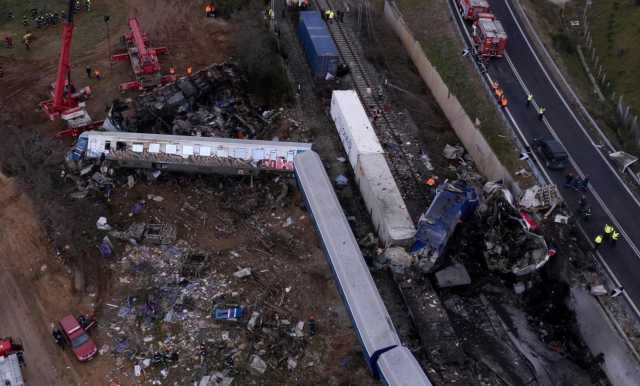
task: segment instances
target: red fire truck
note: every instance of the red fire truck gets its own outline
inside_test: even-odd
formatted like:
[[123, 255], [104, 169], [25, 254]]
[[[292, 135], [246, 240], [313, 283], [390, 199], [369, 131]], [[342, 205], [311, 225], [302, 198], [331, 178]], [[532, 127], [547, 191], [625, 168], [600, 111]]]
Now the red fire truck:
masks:
[[478, 16], [472, 27], [472, 36], [478, 54], [486, 58], [493, 57], [502, 57], [507, 46], [507, 35], [501, 23], [497, 20], [493, 14], [487, 13], [483, 13], [478, 15]]
[[482, 13], [490, 13], [491, 11], [490, 6], [487, 0], [457, 0], [458, 8], [461, 14], [464, 19], [469, 20], [475, 21], [478, 15]]

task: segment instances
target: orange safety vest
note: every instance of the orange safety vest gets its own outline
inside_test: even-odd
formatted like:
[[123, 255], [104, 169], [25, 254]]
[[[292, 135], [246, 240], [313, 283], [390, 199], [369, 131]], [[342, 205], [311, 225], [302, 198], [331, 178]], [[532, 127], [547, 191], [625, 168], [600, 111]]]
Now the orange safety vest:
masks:
[[210, 13], [212, 10], [211, 5], [207, 5], [205, 8], [205, 12], [208, 13]]
[[189, 66], [186, 71], [187, 73], [187, 75], [192, 75], [192, 68], [193, 67]]
[[171, 66], [169, 69], [169, 73], [172, 75], [174, 75], [176, 72], [175, 67]]
[[503, 94], [501, 97], [499, 102], [502, 107], [506, 107], [508, 103], [508, 101], [505, 95]]

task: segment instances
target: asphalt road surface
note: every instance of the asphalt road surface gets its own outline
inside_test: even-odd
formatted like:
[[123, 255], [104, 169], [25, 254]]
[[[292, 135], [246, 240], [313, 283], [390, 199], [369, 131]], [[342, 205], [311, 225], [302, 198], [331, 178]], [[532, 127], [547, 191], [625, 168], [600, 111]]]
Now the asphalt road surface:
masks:
[[[633, 303], [640, 304], [640, 280], [636, 280], [640, 272], [640, 255], [634, 241], [640, 240], [640, 204], [623, 183], [607, 158], [606, 150], [598, 148], [598, 141], [590, 137], [573, 112], [576, 108], [572, 107], [569, 98], [560, 93], [546, 73], [551, 74], [534, 53], [532, 38], [528, 35], [523, 23], [513, 9], [512, 0], [489, 0], [496, 18], [501, 21], [508, 36], [507, 58], [491, 60], [487, 67], [489, 76], [500, 83], [509, 99], [508, 109], [516, 124], [530, 144], [535, 138], [556, 138], [566, 147], [573, 165], [565, 171], [547, 171], [550, 178], [557, 184], [570, 207], [575, 209], [580, 194], [564, 187], [564, 181], [567, 171], [590, 176], [591, 190], [585, 194], [592, 209], [592, 215], [589, 221], [582, 224], [587, 237], [592, 241], [597, 234], [603, 234], [604, 225], [608, 223], [615, 226], [623, 234], [623, 238], [614, 245], [610, 243], [599, 248], [599, 252], [606, 265], [623, 285]], [[544, 121], [540, 120], [535, 108], [539, 105], [545, 107]], [[527, 89], [534, 95], [534, 105], [528, 106], [526, 102]]]

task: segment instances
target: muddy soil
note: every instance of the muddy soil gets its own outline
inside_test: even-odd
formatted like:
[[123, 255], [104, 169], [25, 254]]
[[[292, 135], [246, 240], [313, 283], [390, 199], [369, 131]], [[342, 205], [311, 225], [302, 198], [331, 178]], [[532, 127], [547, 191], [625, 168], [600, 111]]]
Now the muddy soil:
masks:
[[[247, 252], [236, 264], [273, 270], [278, 266], [287, 273], [295, 300], [291, 306], [292, 318], [303, 320], [314, 314], [318, 321], [319, 360], [301, 363], [295, 376], [300, 382], [372, 384], [345, 311], [339, 298], [313, 231], [296, 195], [290, 192], [288, 212], [272, 216], [268, 206], [261, 208], [261, 216], [274, 223], [274, 234], [263, 242], [241, 221], [256, 208], [238, 214], [234, 195], [226, 197], [221, 190], [237, 186], [257, 194], [258, 180], [250, 190], [247, 180], [222, 180], [163, 176], [160, 180], [147, 185], [140, 183], [132, 190], [118, 187], [111, 203], [96, 197], [78, 201], [70, 201], [66, 195], [73, 190], [60, 176], [63, 155], [71, 140], [53, 140], [52, 135], [64, 127], [58, 122], [50, 122], [36, 106], [49, 97], [48, 89], [55, 76], [62, 25], [33, 31], [35, 39], [29, 52], [19, 42], [26, 29], [17, 22], [0, 24], [0, 32], [14, 36], [17, 47], [0, 51], [0, 64], [4, 71], [0, 96], [0, 132], [4, 137], [0, 145], [0, 167], [12, 180], [0, 183], [0, 248], [5, 251], [0, 257], [3, 294], [12, 294], [11, 299], [3, 297], [0, 302], [3, 319], [0, 335], [12, 335], [25, 341], [27, 366], [26, 373], [29, 384], [38, 385], [102, 384], [117, 379], [124, 385], [141, 383], [132, 377], [133, 362], [118, 362], [113, 355], [100, 355], [88, 364], [78, 364], [69, 351], [61, 351], [53, 345], [49, 335], [52, 322], [69, 313], [96, 313], [99, 319], [107, 313], [105, 301], [121, 302], [130, 292], [119, 283], [96, 248], [102, 236], [94, 227], [98, 216], [107, 215], [111, 223], [124, 227], [132, 220], [127, 216], [132, 204], [151, 193], [164, 196], [164, 201], [150, 208], [146, 214], [154, 221], [171, 221], [177, 223], [179, 236], [201, 250], [215, 251], [247, 248], [248, 244], [264, 251], [264, 245], [281, 245], [283, 234], [282, 223], [290, 216], [295, 222], [296, 249], [276, 247], [265, 254]], [[91, 86], [93, 93], [87, 104], [89, 112], [96, 120], [103, 116], [105, 108], [115, 98], [128, 98], [119, 93], [118, 84], [134, 79], [127, 61], [110, 63], [109, 55], [121, 52], [120, 36], [128, 31], [127, 18], [135, 15], [154, 46], [166, 46], [170, 53], [159, 59], [165, 72], [173, 65], [181, 76], [190, 65], [194, 70], [234, 56], [231, 36], [239, 27], [237, 21], [205, 18], [199, 4], [172, 0], [118, 0], [111, 2], [95, 2], [93, 11], [78, 13], [73, 43], [71, 78], [77, 86]], [[183, 204], [198, 199], [209, 219], [207, 226]], [[105, 347], [109, 325], [99, 325], [94, 335], [100, 349]], [[104, 79], [87, 78], [86, 67], [101, 70]], [[103, 15], [111, 15], [108, 40]], [[279, 373], [280, 384], [290, 382], [286, 371]], [[262, 384], [270, 384], [268, 373], [263, 379], [245, 380]], [[85, 282], [85, 291], [76, 291], [73, 286], [79, 282]], [[218, 267], [228, 273], [235, 271], [236, 265]], [[16, 14], [22, 14], [23, 3], [15, 3]], [[119, 377], [112, 376], [115, 368], [123, 368]]]

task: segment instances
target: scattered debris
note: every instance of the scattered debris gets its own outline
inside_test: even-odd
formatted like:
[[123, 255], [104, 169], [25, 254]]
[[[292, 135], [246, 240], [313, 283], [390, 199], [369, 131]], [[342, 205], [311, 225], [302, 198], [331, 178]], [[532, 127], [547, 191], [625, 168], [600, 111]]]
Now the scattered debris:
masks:
[[266, 372], [267, 368], [267, 364], [258, 355], [254, 355], [250, 363], [250, 366], [252, 370], [259, 374], [263, 374]]
[[440, 288], [444, 288], [458, 286], [467, 285], [471, 284], [471, 279], [465, 267], [461, 263], [456, 263], [435, 273], [437, 283]]
[[345, 176], [343, 175], [339, 175], [335, 178], [335, 182], [338, 187], [346, 186], [348, 183], [348, 178]]
[[237, 278], [243, 278], [251, 275], [252, 273], [250, 268], [242, 268], [234, 273], [233, 275]]
[[451, 160], [457, 159], [461, 157], [464, 153], [464, 148], [461, 146], [457, 145], [453, 146], [448, 144], [446, 144], [444, 149], [443, 150], [443, 156], [448, 159]]
[[592, 286], [590, 290], [590, 293], [595, 296], [602, 296], [607, 295], [608, 292], [604, 285], [595, 285], [597, 286]]
[[534, 212], [550, 209], [549, 213], [562, 202], [559, 192], [556, 185], [551, 184], [542, 186], [536, 185], [526, 190], [520, 200], [519, 205], [525, 209]]
[[112, 228], [107, 222], [107, 218], [105, 217], [99, 217], [96, 223], [96, 226], [98, 230], [110, 231]]

